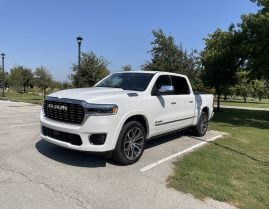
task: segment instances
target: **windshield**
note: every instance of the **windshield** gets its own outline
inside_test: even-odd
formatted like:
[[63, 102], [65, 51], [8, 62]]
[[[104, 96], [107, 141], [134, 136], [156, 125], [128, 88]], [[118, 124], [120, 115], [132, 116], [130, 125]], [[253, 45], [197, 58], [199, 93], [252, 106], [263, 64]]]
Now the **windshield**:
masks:
[[143, 91], [146, 89], [154, 74], [150, 73], [116, 73], [111, 75], [95, 86], [97, 87], [101, 87], [116, 88], [120, 88], [126, 90]]

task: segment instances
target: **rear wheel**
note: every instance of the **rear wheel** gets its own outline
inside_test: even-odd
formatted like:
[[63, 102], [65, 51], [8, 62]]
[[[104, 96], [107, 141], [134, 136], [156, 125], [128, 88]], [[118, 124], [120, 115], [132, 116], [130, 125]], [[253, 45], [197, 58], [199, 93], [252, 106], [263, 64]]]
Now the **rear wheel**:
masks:
[[206, 112], [202, 112], [200, 116], [199, 120], [196, 126], [193, 127], [192, 130], [195, 136], [199, 136], [200, 137], [205, 135], [208, 129], [208, 114]]
[[130, 121], [124, 125], [121, 132], [119, 136], [117, 145], [113, 155], [113, 158], [118, 162], [125, 165], [133, 164], [133, 163], [137, 162], [143, 153], [144, 149], [145, 141], [145, 130], [142, 124], [136, 121]]

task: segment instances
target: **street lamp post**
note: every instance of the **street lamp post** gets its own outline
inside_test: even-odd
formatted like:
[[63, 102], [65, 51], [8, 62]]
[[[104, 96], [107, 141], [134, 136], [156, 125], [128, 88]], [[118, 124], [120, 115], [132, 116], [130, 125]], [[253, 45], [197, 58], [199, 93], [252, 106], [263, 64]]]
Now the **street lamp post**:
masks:
[[78, 87], [80, 87], [81, 77], [81, 71], [80, 73], [81, 69], [81, 45], [83, 38], [79, 36], [75, 39], [77, 39], [78, 47]]
[[2, 60], [2, 64], [3, 78], [2, 84], [3, 83], [2, 89], [3, 87], [2, 91], [2, 95], [4, 98], [5, 94], [5, 75], [4, 66], [4, 62], [5, 54], [3, 53], [1, 53]]

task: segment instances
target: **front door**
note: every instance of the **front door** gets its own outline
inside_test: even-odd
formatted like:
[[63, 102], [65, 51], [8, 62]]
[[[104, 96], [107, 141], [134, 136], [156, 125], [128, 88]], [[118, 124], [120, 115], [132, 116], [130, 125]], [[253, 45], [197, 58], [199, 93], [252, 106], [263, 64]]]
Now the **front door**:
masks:
[[[159, 96], [152, 95], [150, 99], [150, 103], [152, 107], [150, 114], [153, 119], [151, 126], [153, 129], [153, 135], [158, 135], [164, 133], [168, 131], [172, 131], [176, 129], [176, 123], [172, 121], [176, 121], [178, 117], [176, 113], [175, 114], [176, 108], [176, 97], [177, 96], [172, 93], [171, 94], [161, 95], [157, 95]], [[156, 81], [155, 85], [154, 85], [153, 89], [160, 89], [160, 87], [164, 85], [168, 86], [172, 86], [171, 77], [167, 75], [161, 75]]]
[[151, 105], [152, 103], [151, 117], [154, 118], [153, 124], [150, 126], [153, 127], [153, 135], [157, 135], [171, 131], [178, 130], [182, 128], [190, 126], [192, 123], [195, 115], [195, 96], [191, 93], [189, 85], [184, 77], [176, 76], [161, 75], [156, 81], [154, 88], [159, 89], [163, 85], [173, 86], [175, 91], [165, 95], [151, 96]]

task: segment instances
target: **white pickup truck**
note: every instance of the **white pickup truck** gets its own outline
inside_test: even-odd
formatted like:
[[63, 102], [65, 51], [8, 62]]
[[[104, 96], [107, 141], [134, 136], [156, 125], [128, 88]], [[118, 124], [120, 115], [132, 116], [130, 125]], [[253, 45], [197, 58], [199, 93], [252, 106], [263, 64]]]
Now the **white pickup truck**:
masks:
[[135, 163], [141, 156], [144, 150], [146, 140], [152, 137], [190, 127], [196, 136], [202, 136], [206, 134], [208, 122], [213, 116], [213, 95], [207, 94], [194, 94], [189, 81], [187, 77], [183, 75], [165, 72], [139, 71], [135, 72], [123, 72], [111, 74], [99, 82], [94, 87], [88, 88], [70, 89], [53, 93], [46, 97], [41, 113], [41, 138], [47, 141], [60, 146], [76, 150], [102, 153], [109, 152], [115, 160], [125, 165]]

